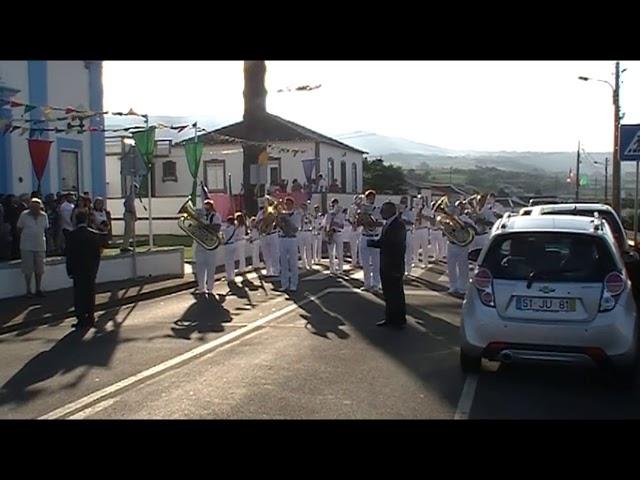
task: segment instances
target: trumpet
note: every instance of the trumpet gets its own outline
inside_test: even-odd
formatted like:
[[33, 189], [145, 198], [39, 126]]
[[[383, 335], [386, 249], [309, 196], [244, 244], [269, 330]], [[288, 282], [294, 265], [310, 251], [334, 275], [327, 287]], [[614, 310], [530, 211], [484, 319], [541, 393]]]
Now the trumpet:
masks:
[[181, 216], [178, 220], [178, 226], [183, 231], [200, 245], [207, 250], [216, 250], [222, 243], [222, 235], [219, 233], [215, 233], [210, 230], [210, 226], [203, 220], [194, 207], [189, 197], [181, 207], [178, 212]]
[[282, 205], [276, 198], [266, 195], [265, 197], [267, 204], [265, 208], [265, 215], [258, 223], [257, 228], [261, 236], [267, 235], [272, 232], [277, 220], [278, 216], [284, 212]]
[[362, 204], [358, 209], [356, 215], [356, 224], [363, 227], [363, 234], [368, 235], [375, 234], [378, 227], [375, 225], [377, 222], [376, 218], [372, 214], [374, 206], [369, 204]]

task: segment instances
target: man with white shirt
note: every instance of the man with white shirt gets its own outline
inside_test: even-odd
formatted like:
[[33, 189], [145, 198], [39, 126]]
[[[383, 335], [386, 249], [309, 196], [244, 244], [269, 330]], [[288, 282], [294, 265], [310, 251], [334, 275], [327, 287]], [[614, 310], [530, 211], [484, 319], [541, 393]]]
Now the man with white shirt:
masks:
[[[268, 232], [262, 232], [260, 240], [260, 248], [266, 268], [266, 277], [275, 277], [280, 275], [280, 268], [279, 249], [277, 229], [275, 223]], [[258, 200], [260, 209], [256, 217], [256, 224], [260, 229], [260, 225], [264, 220], [266, 216], [266, 211], [267, 201], [265, 197]]]
[[[432, 246], [434, 251], [434, 262], [442, 262], [447, 255], [447, 242], [444, 236], [440, 225], [436, 222], [434, 222], [434, 227], [432, 228], [430, 233]], [[431, 210], [433, 216], [437, 217], [437, 213], [433, 211], [436, 201], [432, 202], [430, 210]]]
[[[468, 258], [469, 252], [469, 246], [460, 246], [448, 240], [447, 255], [447, 272], [449, 279], [449, 294], [465, 296], [469, 279], [469, 262]], [[454, 206], [448, 208], [448, 214], [456, 216], [466, 225], [473, 226], [473, 223], [467, 215], [463, 213], [462, 206], [462, 202], [458, 201]]]
[[356, 268], [360, 263], [360, 257], [359, 250], [360, 246], [361, 228], [357, 224], [357, 213], [361, 206], [364, 199], [362, 195], [355, 195], [353, 204], [348, 209], [346, 220], [350, 227], [347, 230], [348, 241], [350, 245], [351, 263], [352, 268]]
[[237, 249], [235, 244], [241, 239], [241, 234], [235, 222], [235, 217], [231, 215], [226, 218], [226, 224], [223, 230], [223, 241], [225, 260], [225, 265], [226, 279], [228, 284], [232, 284], [235, 280], [235, 262]]
[[[196, 276], [199, 284], [198, 293], [213, 295], [213, 289], [217, 264], [217, 250], [207, 250], [198, 243], [196, 245], [196, 253], [195, 257], [196, 263]], [[215, 206], [212, 200], [208, 199], [203, 202], [203, 206], [205, 213], [205, 222], [212, 233], [219, 234], [221, 229], [222, 224], [220, 215], [215, 210]]]
[[317, 184], [316, 191], [319, 193], [326, 193], [328, 189], [327, 181], [324, 178], [323, 174], [319, 174], [317, 180]]
[[60, 216], [61, 237], [59, 240], [60, 250], [64, 252], [66, 243], [65, 241], [69, 233], [74, 230], [72, 217], [74, 209], [74, 194], [71, 192], [67, 192], [63, 201], [59, 208]]
[[327, 240], [330, 271], [331, 274], [342, 274], [344, 265], [344, 238], [343, 233], [345, 221], [345, 216], [342, 212], [337, 198], [331, 199], [331, 208], [324, 218], [323, 227]]
[[368, 245], [369, 240], [378, 240], [381, 234], [381, 229], [384, 224], [379, 208], [375, 206], [376, 194], [375, 190], [370, 190], [365, 193], [365, 204], [363, 207], [369, 214], [372, 218], [374, 222], [369, 222], [365, 225], [359, 224], [363, 227], [360, 246], [361, 261], [364, 275], [364, 284], [361, 290], [368, 291], [375, 291], [379, 290], [381, 286], [380, 273], [380, 250], [369, 246]]
[[298, 242], [297, 235], [301, 221], [300, 214], [295, 211], [294, 207], [295, 203], [293, 197], [287, 197], [284, 202], [284, 212], [279, 214], [276, 223], [278, 227], [280, 258], [280, 290], [293, 292], [297, 291], [299, 277], [298, 264]]
[[37, 198], [32, 198], [29, 205], [29, 209], [24, 211], [20, 216], [17, 223], [17, 227], [20, 237], [21, 265], [25, 280], [26, 286], [26, 294], [32, 297], [31, 282], [31, 278], [35, 273], [35, 295], [40, 297], [44, 296], [41, 287], [41, 282], [45, 267], [46, 245], [46, 231], [49, 224], [47, 216], [44, 212], [42, 202]]
[[423, 268], [426, 268], [428, 264], [428, 256], [429, 236], [431, 211], [422, 196], [418, 196], [416, 200], [414, 225], [413, 234], [413, 262]]
[[313, 218], [309, 212], [307, 203], [301, 203], [299, 211], [297, 211], [301, 219], [300, 231], [298, 233], [299, 249], [302, 267], [307, 270], [311, 270], [313, 263]]
[[413, 228], [415, 220], [415, 214], [409, 206], [407, 196], [402, 196], [399, 203], [398, 213], [397, 214], [400, 220], [405, 224], [406, 234], [406, 239], [405, 243], [406, 247], [405, 254], [405, 275], [409, 275], [411, 272], [413, 267], [414, 247], [414, 243]]

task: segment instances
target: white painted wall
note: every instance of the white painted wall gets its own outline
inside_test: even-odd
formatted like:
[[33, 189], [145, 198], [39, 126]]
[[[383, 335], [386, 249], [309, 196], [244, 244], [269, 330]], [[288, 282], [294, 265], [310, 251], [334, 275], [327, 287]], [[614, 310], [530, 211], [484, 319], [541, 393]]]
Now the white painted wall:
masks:
[[106, 186], [107, 198], [122, 198], [122, 184], [120, 170], [121, 162], [118, 156], [107, 155], [105, 159], [106, 165]]
[[[82, 105], [88, 109], [89, 105], [89, 72], [84, 66], [84, 61], [47, 61], [48, 77], [48, 105], [61, 107]], [[11, 138], [13, 165], [13, 194], [29, 193], [33, 190], [32, 179], [32, 167], [28, 148], [27, 135], [21, 136], [17, 133], [12, 133]], [[28, 61], [8, 61], [0, 60], [0, 76], [6, 85], [21, 90], [16, 99], [29, 104]], [[97, 134], [88, 132], [82, 135], [74, 134], [68, 137], [83, 141], [83, 161], [80, 167], [81, 191], [91, 190], [91, 164], [90, 135]], [[59, 191], [58, 172], [57, 144], [53, 143], [51, 147], [48, 167], [51, 179], [51, 191]], [[13, 109], [14, 118], [22, 115], [22, 109]], [[55, 132], [49, 132], [49, 138], [54, 141], [56, 136]], [[63, 122], [49, 125], [63, 127]], [[48, 188], [44, 185], [43, 190], [48, 194]], [[62, 117], [64, 112], [58, 112]]]
[[[33, 190], [32, 185], [32, 169], [26, 136], [22, 137], [15, 133], [11, 134], [11, 146], [13, 162], [13, 191], [8, 193], [22, 194], [23, 193], [29, 193]], [[16, 99], [28, 101], [29, 97], [28, 66], [28, 61], [10, 61], [0, 60], [0, 76], [5, 84], [10, 87], [21, 90]], [[22, 113], [21, 109], [13, 109], [13, 114], [19, 117]]]
[[[89, 72], [84, 65], [84, 61], [49, 61], [47, 66], [48, 72], [48, 105], [63, 107], [69, 106], [76, 107], [80, 105], [87, 109], [89, 108]], [[80, 179], [79, 192], [91, 191], [92, 182], [90, 136], [98, 133], [87, 132], [81, 135], [77, 133], [67, 135], [50, 133], [49, 139], [66, 138], [83, 141], [82, 161], [79, 174]], [[58, 185], [59, 174], [58, 167], [57, 146], [55, 142], [51, 147], [48, 168], [50, 168], [52, 191], [56, 192], [61, 189]], [[53, 124], [54, 126], [63, 124]]]
[[[320, 146], [320, 170], [330, 186], [331, 180], [328, 175], [329, 158], [333, 158], [334, 162], [334, 176], [341, 184], [341, 174], [340, 165], [342, 161], [346, 162], [347, 169], [346, 176], [347, 179], [345, 192], [354, 194], [362, 192], [363, 183], [362, 180], [362, 174], [363, 154], [346, 149], [342, 149], [332, 145], [322, 143]], [[355, 163], [357, 167], [357, 189], [353, 189], [352, 180], [352, 165]]]
[[[165, 249], [136, 255], [136, 263], [138, 277], [159, 276], [170, 276], [181, 277], [185, 275], [184, 254], [184, 248], [177, 248]], [[119, 256], [106, 256], [102, 258], [96, 283], [104, 283], [134, 278], [133, 255], [121, 255]], [[0, 265], [0, 299], [19, 296], [25, 293], [24, 279], [20, 267], [20, 262], [13, 262]], [[67, 275], [65, 260], [58, 258], [46, 259], [46, 268], [42, 286], [44, 291], [52, 291], [72, 287], [72, 282]]]

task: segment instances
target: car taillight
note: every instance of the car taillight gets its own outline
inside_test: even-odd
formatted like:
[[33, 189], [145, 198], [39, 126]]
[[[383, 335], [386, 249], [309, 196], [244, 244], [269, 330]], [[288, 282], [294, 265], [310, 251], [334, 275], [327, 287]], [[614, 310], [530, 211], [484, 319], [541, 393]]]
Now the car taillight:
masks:
[[624, 290], [625, 284], [625, 279], [622, 275], [617, 272], [613, 272], [606, 276], [604, 283], [604, 286], [607, 292], [612, 296], [616, 296], [620, 294]]
[[492, 286], [492, 276], [490, 271], [485, 268], [479, 268], [474, 275], [474, 284], [478, 291], [479, 298], [483, 305], [490, 307], [495, 307], [495, 301]]
[[617, 298], [623, 291], [625, 287], [626, 281], [624, 276], [617, 272], [613, 272], [605, 276], [603, 293], [600, 304], [600, 312], [607, 312], [613, 310], [617, 303]]

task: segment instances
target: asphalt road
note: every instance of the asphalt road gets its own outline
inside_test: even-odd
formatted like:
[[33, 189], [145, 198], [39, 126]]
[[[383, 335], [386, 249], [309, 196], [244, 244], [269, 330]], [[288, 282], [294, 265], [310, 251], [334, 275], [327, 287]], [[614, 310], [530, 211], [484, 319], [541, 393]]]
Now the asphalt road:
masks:
[[502, 367], [487, 363], [484, 374], [465, 377], [459, 372], [457, 338], [461, 300], [446, 294], [447, 283], [441, 267], [408, 279], [406, 286], [410, 325], [399, 333], [374, 326], [383, 314], [383, 303], [377, 296], [359, 291], [361, 273], [339, 279], [320, 272], [301, 281], [298, 293], [291, 295], [273, 292], [269, 283], [250, 278], [241, 289], [229, 292], [225, 283], [215, 287], [220, 300], [196, 300], [187, 292], [100, 313], [99, 328], [84, 335], [70, 331], [71, 322], [0, 336], [0, 418], [147, 419], [493, 419], [640, 418], [640, 394], [617, 391], [593, 372], [575, 369]]

